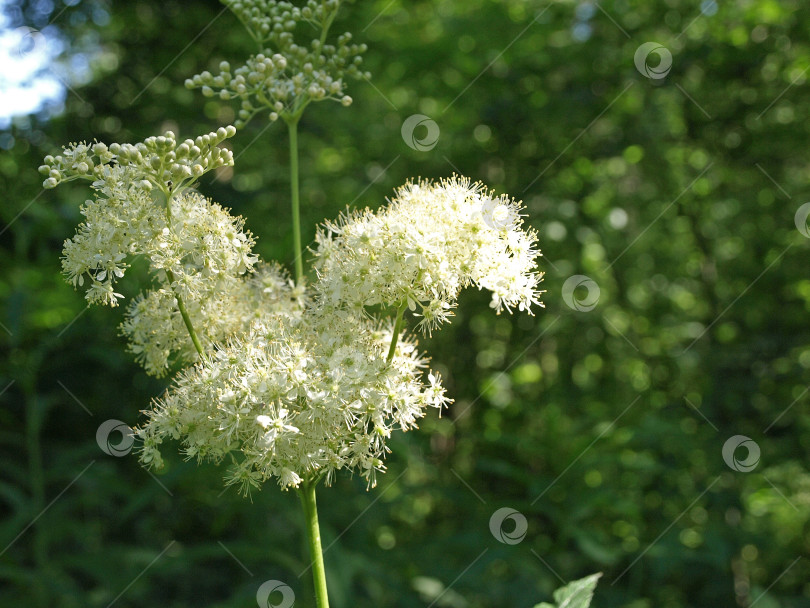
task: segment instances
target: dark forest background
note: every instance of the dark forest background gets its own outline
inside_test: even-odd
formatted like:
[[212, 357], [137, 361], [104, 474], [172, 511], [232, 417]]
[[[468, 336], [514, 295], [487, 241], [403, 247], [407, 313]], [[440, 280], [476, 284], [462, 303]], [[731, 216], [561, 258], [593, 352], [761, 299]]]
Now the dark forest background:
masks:
[[[810, 14], [800, 0], [536, 2], [532, 0], [368, 1], [346, 5], [334, 27], [369, 45], [364, 62], [373, 80], [349, 82], [354, 105], [315, 104], [301, 122], [303, 223], [308, 243], [316, 225], [348, 206], [377, 206], [409, 177], [443, 177], [457, 171], [523, 200], [544, 254], [546, 308], [536, 315], [494, 316], [485, 293], [465, 292], [453, 323], [424, 343], [457, 402], [440, 418], [430, 415], [417, 432], [396, 435], [380, 486], [368, 493], [362, 480], [344, 475], [320, 496], [321, 522], [334, 607], [532, 607], [565, 581], [602, 571], [593, 606], [645, 608], [716, 607], [797, 608], [810, 606], [810, 397], [810, 239], [803, 206], [810, 198]], [[40, 159], [71, 140], [134, 142], [171, 128], [184, 139], [234, 121], [234, 105], [184, 89], [183, 79], [226, 60], [237, 66], [253, 49], [234, 16], [213, 0], [6, 2], [4, 30], [33, 27], [62, 48], [39, 77], [67, 82], [63, 96], [30, 116], [17, 116], [0, 131], [0, 551], [0, 606], [253, 607], [258, 586], [268, 578], [288, 582], [302, 606], [312, 605], [301, 517], [296, 497], [269, 485], [248, 500], [222, 488], [222, 470], [169, 457], [166, 469], [151, 477], [132, 456], [108, 457], [96, 445], [96, 429], [108, 418], [133, 423], [166, 383], [146, 376], [125, 352], [117, 330], [121, 309], [92, 308], [60, 277], [60, 248], [80, 220], [79, 207], [89, 192], [80, 183], [42, 192]], [[230, 140], [237, 158], [234, 171], [204, 178], [200, 190], [246, 217], [263, 258], [292, 263], [286, 129], [260, 118]], [[500, 544], [489, 531], [490, 516], [501, 507], [513, 507], [528, 519], [528, 535], [519, 545]], [[441, 128], [436, 147], [415, 151], [404, 142], [400, 126], [413, 114], [426, 114]], [[645, 76], [633, 63], [638, 47], [653, 40], [672, 54], [671, 71], [663, 78]], [[723, 459], [723, 444], [737, 435], [748, 437], [761, 451], [753, 471], [737, 471]], [[563, 299], [563, 285], [574, 274], [592, 279], [573, 294], [580, 303], [600, 292], [594, 309], [576, 310]], [[123, 286], [129, 295], [146, 277], [133, 272]]]

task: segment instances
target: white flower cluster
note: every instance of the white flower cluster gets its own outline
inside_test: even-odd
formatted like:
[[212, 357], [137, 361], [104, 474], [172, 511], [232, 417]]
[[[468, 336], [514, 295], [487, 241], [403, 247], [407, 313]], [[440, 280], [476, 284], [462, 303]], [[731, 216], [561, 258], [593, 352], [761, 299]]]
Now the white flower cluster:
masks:
[[148, 258], [151, 269], [162, 283], [170, 283], [180, 296], [192, 299], [207, 297], [221, 289], [221, 282], [242, 274], [253, 266], [257, 258], [251, 251], [254, 241], [250, 233], [243, 231], [243, 220], [232, 216], [224, 209], [192, 190], [187, 190], [171, 198], [169, 204], [157, 204], [148, 193], [123, 181], [129, 170], [116, 167], [110, 170], [111, 175], [122, 177], [121, 183], [111, 188], [103, 187], [96, 199], [87, 201], [80, 210], [86, 219], [78, 228], [75, 236], [65, 242], [62, 261], [63, 271], [74, 287], [83, 286], [87, 278], [89, 284], [86, 295], [88, 302], [116, 306], [121, 294], [114, 292], [114, 283], [123, 276], [130, 257], [140, 255]]
[[[48, 164], [67, 176], [92, 174], [97, 197], [81, 207], [85, 220], [64, 247], [63, 270], [75, 287], [88, 283], [87, 300], [114, 306], [122, 296], [114, 290], [135, 255], [145, 258], [157, 285], [131, 301], [121, 328], [136, 359], [150, 374], [163, 375], [173, 363], [196, 364], [181, 371], [163, 397], [155, 402], [137, 433], [143, 441], [141, 460], [149, 466], [161, 466], [160, 448], [166, 440], [180, 440], [187, 457], [234, 462], [228, 480], [246, 490], [274, 477], [284, 489], [324, 477], [328, 483], [341, 468], [356, 471], [374, 485], [376, 473], [385, 469], [386, 441], [394, 430], [410, 430], [429, 408], [443, 409], [449, 402], [438, 376], [426, 370], [426, 362], [404, 330], [403, 313], [407, 307], [421, 315], [421, 328], [429, 332], [447, 319], [462, 287], [475, 285], [493, 292], [493, 307], [526, 310], [539, 302], [536, 233], [522, 228], [520, 204], [463, 178], [405, 184], [390, 204], [375, 212], [350, 213], [320, 229], [315, 252], [316, 282], [308, 289], [294, 283], [278, 265], [261, 265], [243, 221], [193, 190], [172, 188], [179, 159], [192, 158], [209, 168], [224, 156], [210, 148], [217, 135], [178, 146], [169, 135], [134, 146], [74, 146]], [[397, 313], [394, 324], [380, 317], [394, 308]]]
[[149, 193], [137, 184], [140, 180], [130, 169], [116, 166], [106, 168], [107, 180], [100, 182], [96, 198], [88, 201], [80, 208], [85, 220], [78, 227], [74, 237], [65, 241], [63, 250], [62, 269], [69, 282], [76, 288], [88, 282], [86, 297], [89, 303], [116, 306], [119, 298], [124, 296], [114, 291], [114, 285], [129, 266], [127, 259], [132, 256], [152, 252], [151, 244], [166, 225], [166, 216], [152, 200]]
[[[82, 205], [83, 220], [73, 238], [65, 241], [62, 264], [67, 280], [76, 287], [87, 285], [86, 298], [90, 303], [116, 306], [123, 296], [114, 289], [135, 256], [144, 256], [158, 285], [131, 302], [121, 329], [137, 359], [151, 375], [164, 375], [173, 360], [192, 363], [197, 357], [180, 301], [202, 347], [210, 347], [235, 334], [246, 332], [253, 322], [267, 314], [282, 312], [293, 316], [304, 307], [303, 286], [296, 287], [278, 265], [254, 268], [259, 258], [251, 251], [255, 240], [244, 228], [244, 221], [193, 190], [163, 183], [164, 178], [172, 179], [177, 172], [174, 166], [202, 166], [204, 172], [224, 163], [232, 164], [230, 152], [214, 146], [232, 133], [233, 127], [176, 145], [173, 134], [148, 139], [142, 144], [97, 144], [92, 148], [82, 144], [72, 146], [50, 163], [59, 167], [67, 180], [76, 172], [88, 173], [76, 165], [91, 162], [96, 197]], [[145, 183], [163, 190], [165, 197], [144, 187]]]
[[274, 477], [283, 488], [296, 487], [303, 481], [325, 477], [328, 483], [339, 469], [355, 470], [374, 485], [376, 472], [384, 470], [385, 442], [393, 430], [413, 428], [429, 407], [440, 409], [449, 403], [438, 376], [425, 370], [426, 363], [400, 326], [379, 320], [366, 305], [419, 306], [427, 330], [444, 320], [461, 287], [473, 284], [493, 290], [495, 308], [516, 306], [524, 311], [538, 301], [540, 274], [535, 271], [534, 232], [521, 230], [520, 206], [506, 197], [492, 197], [483, 186], [458, 177], [438, 183], [422, 182], [403, 186], [392, 203], [376, 213], [349, 214], [336, 224], [329, 224], [319, 233], [316, 265], [319, 280], [312, 286], [309, 302], [302, 308], [278, 309], [254, 320], [249, 333], [236, 335], [183, 373], [147, 415], [149, 420], [137, 431], [143, 440], [142, 461], [151, 466], [161, 465], [160, 446], [167, 439], [181, 440], [186, 456], [218, 462], [228, 458], [235, 463], [227, 481], [239, 484], [244, 491]]
[[[171, 354], [177, 352], [180, 360], [190, 362], [197, 358], [179, 310], [178, 297], [184, 301], [188, 314], [201, 342], [210, 345], [249, 327], [257, 312], [266, 308], [290, 310], [301, 306], [290, 304], [303, 296], [288, 294], [285, 302], [278, 301], [282, 294], [293, 289], [289, 280], [277, 267], [266, 268], [257, 273], [251, 273], [259, 257], [252, 253], [254, 238], [243, 227], [243, 220], [190, 189], [170, 198], [171, 214], [154, 202], [148, 193], [135, 187], [122, 186], [103, 191], [110, 196], [87, 201], [82, 209], [85, 219], [74, 237], [65, 242], [62, 266], [68, 279], [75, 287], [88, 283], [86, 298], [90, 303], [116, 305], [123, 295], [115, 291], [115, 284], [124, 274], [132, 256], [143, 255], [159, 285], [134, 300], [128, 308], [121, 332], [130, 339], [130, 349], [149, 374], [163, 375], [169, 366]], [[112, 173], [126, 173], [127, 169], [113, 168]]]
[[[211, 97], [216, 95], [223, 99], [241, 99], [238, 127], [262, 110], [270, 110], [269, 117], [272, 122], [282, 116], [296, 116], [311, 101], [331, 99], [350, 106], [352, 100], [345, 92], [344, 77], [369, 78], [369, 74], [360, 72], [361, 56], [367, 45], [350, 44], [352, 34], [346, 33], [338, 37], [336, 46], [325, 43], [326, 36], [340, 5], [338, 0], [311, 0], [303, 7], [294, 6], [288, 2], [269, 0], [226, 0], [225, 4], [234, 12], [263, 51], [249, 58], [244, 65], [232, 71], [229, 62], [221, 62], [218, 76], [206, 71], [185, 81], [188, 88], [201, 88], [204, 95]], [[301, 21], [311, 25], [319, 36], [306, 46], [295, 43], [294, 31]]]
[[331, 306], [345, 305], [362, 307], [380, 304], [398, 307], [406, 305], [421, 316], [420, 327], [428, 332], [445, 322], [452, 313], [460, 290], [472, 284], [492, 292], [492, 307], [499, 311], [513, 307], [530, 312], [532, 304], [540, 304], [538, 286], [543, 274], [536, 271], [536, 233], [532, 230], [522, 230], [521, 205], [505, 196], [496, 197], [480, 183], [471, 184], [469, 179], [454, 177], [437, 183], [422, 181], [407, 184], [399, 189], [390, 205], [375, 213], [369, 210], [347, 213], [337, 222], [326, 224], [316, 237], [315, 264], [319, 279], [315, 287], [320, 301]]
[[394, 429], [410, 430], [428, 407], [442, 408], [449, 402], [436, 376], [430, 375], [426, 386], [422, 379], [424, 363], [412, 342], [399, 340], [392, 360], [385, 358], [392, 338], [392, 328], [353, 314], [318, 315], [310, 309], [309, 314], [293, 318], [283, 314], [256, 324], [248, 335], [234, 339], [192, 368], [182, 372], [169, 392], [148, 413], [148, 422], [137, 431], [143, 440], [142, 462], [154, 466], [161, 466], [160, 445], [164, 439], [181, 439], [186, 456], [218, 462], [229, 456], [239, 455], [227, 481], [239, 484], [245, 492], [269, 478], [276, 478], [282, 488], [297, 487], [302, 480], [325, 476], [328, 484], [336, 471], [344, 468], [356, 470], [373, 485], [376, 472], [384, 469], [385, 441]]

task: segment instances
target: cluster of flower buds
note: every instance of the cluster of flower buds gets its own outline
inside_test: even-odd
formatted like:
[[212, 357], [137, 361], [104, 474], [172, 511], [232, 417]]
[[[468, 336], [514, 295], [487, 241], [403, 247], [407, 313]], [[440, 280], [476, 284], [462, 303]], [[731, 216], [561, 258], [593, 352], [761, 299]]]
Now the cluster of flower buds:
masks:
[[[362, 55], [366, 50], [366, 44], [352, 44], [350, 32], [337, 37], [337, 45], [325, 44], [326, 35], [339, 6], [338, 0], [317, 1], [312, 0], [303, 8], [295, 7], [287, 2], [275, 2], [271, 0], [225, 2], [232, 9], [264, 51], [250, 57], [243, 66], [232, 71], [229, 62], [221, 62], [218, 76], [205, 71], [184, 82], [188, 88], [201, 88], [205, 96], [242, 100], [237, 127], [241, 126], [261, 110], [270, 110], [268, 117], [271, 121], [287, 116], [296, 116], [309, 102], [330, 99], [348, 106], [353, 101], [345, 92], [345, 77], [370, 78], [370, 74], [361, 71]], [[320, 29], [320, 37], [313, 39], [309, 45], [300, 45], [295, 42], [293, 33], [298, 23], [304, 21]]]
[[46, 177], [43, 183], [43, 187], [48, 189], [56, 187], [60, 182], [81, 177], [94, 180], [103, 177], [103, 167], [115, 157], [104, 143], [96, 143], [91, 146], [82, 141], [81, 143], [72, 143], [63, 149], [63, 154], [55, 156], [49, 155], [44, 158], [44, 164], [39, 167], [39, 172]]
[[147, 190], [156, 187], [167, 192], [191, 185], [207, 172], [220, 167], [233, 165], [233, 156], [231, 151], [217, 145], [236, 134], [235, 127], [229, 126], [193, 139], [187, 139], [178, 145], [175, 134], [169, 130], [162, 136], [148, 138], [137, 144], [98, 144], [74, 143], [64, 149], [61, 155], [45, 157], [44, 163], [39, 169], [40, 173], [47, 176], [43, 183], [44, 188], [54, 188], [61, 182], [84, 178], [103, 183], [111, 178], [110, 167], [113, 162], [120, 167], [129, 167], [137, 177], [140, 186]]
[[222, 0], [239, 19], [254, 39], [261, 45], [269, 43], [278, 43], [280, 38], [286, 33], [294, 30], [298, 22], [305, 21], [321, 31], [328, 28], [340, 8], [340, 0], [308, 0], [305, 6], [298, 7], [287, 1], [265, 0]]

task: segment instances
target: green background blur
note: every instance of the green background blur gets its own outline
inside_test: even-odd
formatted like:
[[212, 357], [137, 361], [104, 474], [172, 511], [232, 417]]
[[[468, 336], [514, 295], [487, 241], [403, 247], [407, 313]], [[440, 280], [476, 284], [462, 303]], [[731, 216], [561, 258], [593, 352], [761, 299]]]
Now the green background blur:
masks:
[[[321, 520], [333, 606], [342, 607], [532, 607], [565, 582], [601, 570], [594, 607], [810, 607], [810, 327], [810, 242], [796, 226], [795, 214], [809, 199], [810, 85], [810, 14], [800, 0], [726, 2], [671, 0], [580, 2], [367, 0], [344, 7], [334, 28], [370, 45], [364, 62], [372, 83], [350, 81], [351, 108], [323, 102], [308, 109], [301, 126], [304, 240], [309, 243], [316, 225], [348, 206], [377, 206], [409, 177], [442, 177], [457, 171], [523, 200], [542, 247], [546, 308], [535, 315], [494, 316], [484, 293], [466, 292], [452, 324], [423, 342], [457, 402], [440, 419], [431, 413], [416, 432], [394, 436], [387, 471], [374, 491], [345, 474], [320, 494]], [[6, 29], [27, 25], [63, 42], [49, 72], [70, 83], [62, 106], [17, 119], [0, 134], [0, 391], [0, 605], [5, 606], [254, 606], [256, 590], [268, 578], [287, 582], [302, 606], [313, 606], [300, 511], [296, 497], [269, 484], [249, 501], [222, 487], [222, 470], [169, 457], [166, 469], [152, 478], [135, 460], [104, 455], [94, 440], [97, 427], [111, 417], [133, 424], [166, 383], [148, 377], [131, 361], [117, 332], [121, 309], [91, 308], [60, 277], [60, 246], [75, 230], [88, 189], [76, 183], [43, 193], [37, 167], [45, 155], [74, 140], [136, 142], [171, 127], [184, 139], [233, 121], [233, 106], [182, 88], [183, 79], [228, 59], [235, 66], [253, 50], [233, 15], [212, 1], [147, 0], [108, 2], [5, 2]], [[286, 131], [259, 118], [231, 140], [237, 159], [234, 171], [204, 178], [200, 190], [246, 217], [263, 257], [291, 263]], [[500, 544], [489, 531], [490, 516], [502, 506], [517, 509], [528, 519], [528, 535], [517, 545]], [[427, 114], [441, 128], [437, 146], [421, 153], [406, 146], [399, 129], [412, 114]], [[647, 78], [633, 64], [638, 46], [653, 40], [672, 52], [672, 69], [665, 78]], [[762, 451], [753, 472], [734, 471], [722, 458], [723, 444], [735, 434], [750, 437]], [[599, 286], [599, 302], [591, 311], [575, 311], [561, 297], [565, 280], [581, 273]], [[131, 297], [147, 277], [131, 274], [121, 290]]]

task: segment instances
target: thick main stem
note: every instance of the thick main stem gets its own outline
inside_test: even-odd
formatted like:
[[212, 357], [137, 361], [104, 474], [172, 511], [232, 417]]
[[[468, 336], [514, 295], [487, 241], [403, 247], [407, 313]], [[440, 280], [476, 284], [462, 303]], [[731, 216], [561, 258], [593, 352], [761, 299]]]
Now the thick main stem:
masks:
[[295, 260], [295, 269], [296, 283], [300, 283], [304, 278], [301, 237], [300, 214], [299, 181], [298, 158], [298, 143], [297, 139], [298, 121], [297, 117], [287, 121], [289, 136], [291, 189], [293, 233]]
[[328, 608], [329, 605], [325, 570], [318, 519], [316, 500], [316, 481], [310, 481], [302, 484], [298, 491], [306, 521], [307, 533], [317, 608]]

